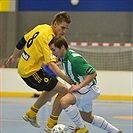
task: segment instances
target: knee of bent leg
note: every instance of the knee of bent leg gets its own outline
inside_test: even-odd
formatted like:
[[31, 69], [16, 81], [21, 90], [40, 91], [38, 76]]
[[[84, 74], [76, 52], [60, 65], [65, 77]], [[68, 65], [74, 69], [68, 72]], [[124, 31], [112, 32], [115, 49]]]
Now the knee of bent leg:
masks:
[[63, 109], [67, 108], [70, 104], [68, 102], [67, 97], [62, 97], [60, 100], [61, 105]]
[[93, 111], [89, 112], [80, 111], [82, 117], [84, 121], [89, 122], [87, 123], [92, 123], [92, 122], [94, 118], [94, 114], [93, 116], [92, 112]]

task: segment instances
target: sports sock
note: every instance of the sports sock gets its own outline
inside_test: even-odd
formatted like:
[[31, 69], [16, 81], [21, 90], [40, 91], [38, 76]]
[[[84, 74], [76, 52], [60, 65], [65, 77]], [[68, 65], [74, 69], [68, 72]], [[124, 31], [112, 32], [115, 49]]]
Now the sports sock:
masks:
[[103, 118], [99, 116], [97, 116], [95, 115], [93, 120], [91, 124], [102, 129], [112, 133], [112, 132], [117, 133], [118, 133], [119, 129], [118, 129], [109, 123]]
[[47, 126], [50, 128], [53, 128], [57, 123], [59, 116], [55, 116], [51, 114], [48, 120]]
[[31, 106], [27, 113], [25, 113], [29, 115], [29, 117], [34, 118], [35, 118], [37, 113], [38, 113], [39, 109], [34, 106]]
[[76, 105], [70, 105], [68, 108], [64, 109], [66, 113], [69, 117], [75, 124], [76, 126], [80, 128], [84, 128], [84, 125], [82, 121], [83, 121], [80, 115], [80, 113]]

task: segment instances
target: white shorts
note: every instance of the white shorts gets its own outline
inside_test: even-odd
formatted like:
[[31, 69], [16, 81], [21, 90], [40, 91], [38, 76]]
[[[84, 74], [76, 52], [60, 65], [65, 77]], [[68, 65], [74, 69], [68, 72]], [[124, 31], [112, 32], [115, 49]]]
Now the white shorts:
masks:
[[96, 85], [92, 85], [94, 86], [91, 86], [91, 89], [89, 86], [85, 86], [84, 88], [85, 90], [88, 89], [89, 91], [87, 93], [83, 94], [81, 94], [77, 92], [72, 92], [72, 93], [76, 98], [76, 104], [80, 111], [88, 112], [92, 111], [92, 100], [96, 99], [100, 94], [100, 90]]

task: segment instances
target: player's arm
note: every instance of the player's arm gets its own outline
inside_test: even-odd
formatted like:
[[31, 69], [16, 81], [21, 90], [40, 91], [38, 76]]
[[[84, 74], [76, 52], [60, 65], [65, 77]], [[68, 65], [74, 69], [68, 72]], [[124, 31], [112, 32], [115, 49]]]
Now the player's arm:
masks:
[[92, 82], [92, 81], [97, 75], [97, 73], [95, 72], [92, 74], [90, 74], [86, 76], [86, 77], [80, 84], [76, 85], [72, 85], [69, 90], [69, 92], [75, 91], [79, 90], [87, 85]]
[[57, 62], [56, 61], [57, 66], [61, 66], [62, 64], [62, 60], [59, 58]]
[[70, 84], [74, 84], [74, 83], [68, 76], [64, 74], [56, 64], [57, 63], [51, 62], [49, 62], [48, 65], [51, 70], [57, 75], [68, 83]]
[[92, 81], [97, 75], [96, 71], [92, 74], [90, 74], [87, 76], [86, 77], [83, 81], [79, 84], [80, 88], [84, 87], [90, 83], [92, 82]]
[[[92, 79], [95, 79], [97, 75], [96, 69], [92, 66], [86, 62], [84, 58], [80, 56], [76, 57], [78, 58], [74, 58], [74, 59], [72, 63], [73, 63], [73, 67], [74, 67], [78, 74], [78, 75], [85, 76], [86, 74], [86, 76], [82, 82], [81, 82], [77, 85], [72, 85], [70, 89], [70, 92], [79, 90], [89, 84], [94, 80]], [[77, 65], [78, 63], [78, 67]]]
[[7, 66], [13, 66], [13, 65], [18, 57], [19, 54], [22, 48], [25, 46], [26, 42], [23, 36], [18, 42], [15, 48], [13, 53], [8, 59], [6, 63]]

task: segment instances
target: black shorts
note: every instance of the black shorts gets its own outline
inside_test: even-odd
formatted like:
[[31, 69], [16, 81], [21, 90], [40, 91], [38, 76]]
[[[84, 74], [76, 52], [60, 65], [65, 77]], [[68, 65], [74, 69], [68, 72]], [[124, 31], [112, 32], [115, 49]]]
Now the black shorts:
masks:
[[45, 91], [43, 90], [47, 91], [51, 91], [56, 85], [58, 81], [57, 78], [54, 77], [50, 75], [42, 69], [41, 69], [29, 77], [25, 78], [21, 78], [26, 82], [26, 84], [32, 88], [36, 89], [38, 91]]

